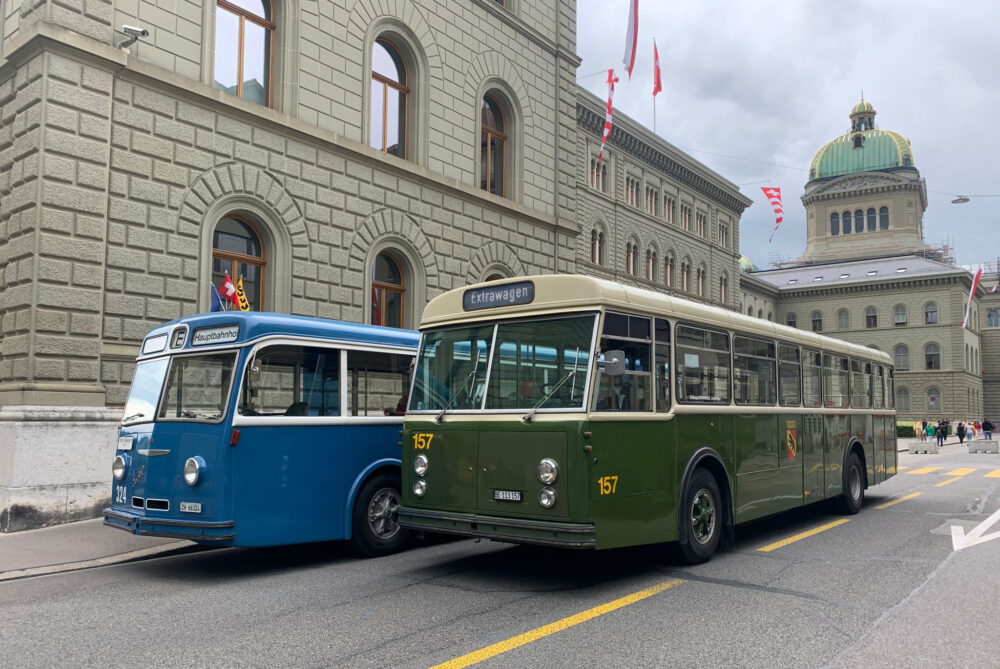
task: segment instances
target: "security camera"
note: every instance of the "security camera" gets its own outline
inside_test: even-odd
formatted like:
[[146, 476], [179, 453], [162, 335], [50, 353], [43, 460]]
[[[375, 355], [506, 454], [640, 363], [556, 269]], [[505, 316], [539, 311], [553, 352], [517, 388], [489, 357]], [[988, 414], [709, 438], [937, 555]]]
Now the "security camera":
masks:
[[122, 25], [122, 32], [123, 32], [133, 38], [143, 38], [148, 37], [149, 31], [143, 28], [125, 25]]

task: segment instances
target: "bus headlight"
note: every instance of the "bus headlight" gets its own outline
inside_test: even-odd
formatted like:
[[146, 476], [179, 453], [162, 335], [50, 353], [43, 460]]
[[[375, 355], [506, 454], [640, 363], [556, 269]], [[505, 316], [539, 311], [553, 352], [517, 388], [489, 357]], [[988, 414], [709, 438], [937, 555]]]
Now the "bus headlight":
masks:
[[540, 505], [546, 509], [551, 508], [555, 505], [556, 499], [556, 495], [555, 490], [549, 487], [545, 487], [539, 492], [538, 499]]
[[542, 483], [548, 485], [552, 484], [556, 479], [558, 475], [558, 465], [552, 458], [543, 458], [537, 466], [537, 476]]
[[428, 468], [428, 458], [423, 454], [419, 454], [413, 458], [413, 468], [415, 473], [419, 476], [424, 476]]
[[426, 489], [426, 482], [423, 480], [417, 480], [413, 486], [413, 492], [417, 497], [421, 497], [425, 495]]
[[125, 458], [121, 455], [116, 455], [113, 462], [112, 473], [115, 480], [120, 481], [123, 479], [126, 471], [126, 463]]
[[196, 485], [199, 481], [201, 470], [204, 466], [204, 461], [199, 457], [191, 457], [193, 458], [188, 458], [184, 465], [183, 474], [185, 482], [190, 486]]

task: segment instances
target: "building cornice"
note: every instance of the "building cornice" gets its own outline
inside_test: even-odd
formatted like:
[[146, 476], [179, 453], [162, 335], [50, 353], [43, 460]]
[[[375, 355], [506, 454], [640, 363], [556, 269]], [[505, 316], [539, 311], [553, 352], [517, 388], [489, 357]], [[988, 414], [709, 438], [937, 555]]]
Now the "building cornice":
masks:
[[[903, 290], [917, 290], [943, 286], [963, 284], [971, 289], [971, 278], [964, 272], [956, 272], [925, 277], [886, 281], [861, 282], [824, 287], [805, 286], [785, 287], [780, 286], [774, 287], [780, 295], [781, 299], [798, 299], [816, 297], [826, 297], [839, 295], [877, 293], [882, 292], [899, 292]], [[980, 288], [977, 292], [977, 298], [983, 292]]]

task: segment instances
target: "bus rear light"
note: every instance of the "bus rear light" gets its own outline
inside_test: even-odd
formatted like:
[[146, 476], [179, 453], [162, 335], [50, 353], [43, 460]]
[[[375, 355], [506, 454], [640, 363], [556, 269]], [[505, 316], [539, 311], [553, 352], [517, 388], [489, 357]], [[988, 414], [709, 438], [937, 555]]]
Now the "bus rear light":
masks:
[[415, 473], [419, 476], [424, 476], [428, 469], [428, 458], [423, 454], [419, 454], [413, 458], [413, 468]]
[[548, 485], [554, 483], [558, 475], [558, 464], [552, 458], [544, 458], [539, 463], [536, 470], [538, 478], [543, 484]]
[[426, 491], [426, 482], [423, 480], [417, 480], [413, 486], [413, 493], [418, 497], [423, 497]]
[[114, 458], [112, 471], [114, 479], [120, 481], [123, 479], [126, 471], [126, 463], [125, 459], [122, 455], [118, 455]]
[[538, 499], [540, 505], [547, 509], [551, 508], [555, 505], [556, 499], [556, 494], [554, 489], [546, 487], [539, 492]]

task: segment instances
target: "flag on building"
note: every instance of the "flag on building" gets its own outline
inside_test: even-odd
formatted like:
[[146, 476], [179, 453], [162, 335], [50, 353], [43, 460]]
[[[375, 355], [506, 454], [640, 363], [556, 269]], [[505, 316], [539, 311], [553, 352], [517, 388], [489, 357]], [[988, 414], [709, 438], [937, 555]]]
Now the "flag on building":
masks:
[[241, 276], [236, 286], [236, 291], [237, 303], [241, 311], [249, 311], [251, 308], [244, 291], [243, 284], [243, 279]]
[[638, 26], [638, 0], [630, 0], [630, 10], [627, 30], [625, 52], [623, 62], [630, 78], [634, 67], [636, 54]]
[[658, 52], [654, 38], [654, 82], [652, 96], [655, 97], [662, 90], [661, 79], [661, 73], [658, 55]]
[[211, 292], [210, 295], [210, 312], [223, 311], [223, 303], [216, 287], [210, 283]]
[[762, 191], [769, 201], [773, 209], [775, 217], [775, 225], [773, 230], [769, 239], [769, 244], [773, 239], [773, 237], [783, 219], [783, 207], [781, 199], [781, 188], [761, 187]]
[[965, 312], [965, 316], [962, 323], [962, 327], [965, 328], [969, 319], [971, 309], [971, 305], [983, 273], [982, 268], [979, 268], [976, 273], [972, 283], [970, 294], [967, 303], [967, 307]]
[[381, 312], [378, 300], [378, 292], [374, 286], [371, 288], [372, 294], [372, 301], [373, 321], [374, 325], [382, 326]]
[[239, 307], [240, 305], [237, 295], [237, 289], [235, 285], [231, 280], [227, 272], [221, 287], [222, 292], [221, 297]]
[[599, 152], [598, 161], [601, 161], [603, 156], [603, 150], [610, 133], [612, 125], [612, 112], [613, 106], [614, 84], [620, 80], [614, 76], [614, 70], [609, 68], [607, 81], [609, 88], [606, 110], [606, 115], [602, 138], [601, 147]]

